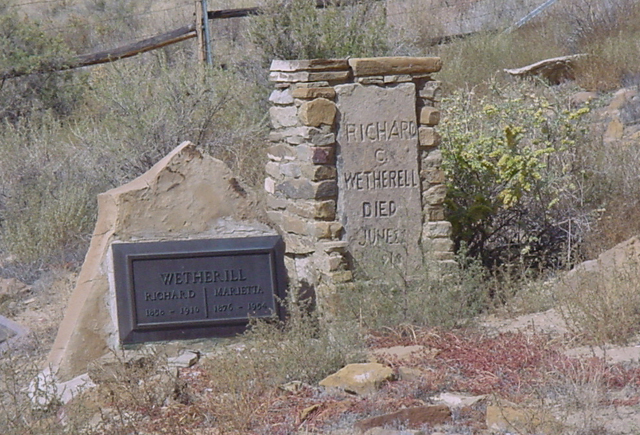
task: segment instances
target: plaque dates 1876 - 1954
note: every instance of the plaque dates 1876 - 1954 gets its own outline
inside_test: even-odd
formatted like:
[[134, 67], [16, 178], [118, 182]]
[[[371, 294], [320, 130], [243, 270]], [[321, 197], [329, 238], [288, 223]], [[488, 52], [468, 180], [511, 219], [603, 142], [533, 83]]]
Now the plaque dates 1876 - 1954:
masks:
[[112, 245], [119, 331], [120, 339], [123, 344], [163, 340], [226, 336], [241, 332], [245, 329], [250, 318], [283, 317], [284, 313], [280, 301], [284, 299], [286, 286], [286, 272], [284, 266], [284, 245], [280, 236], [257, 237], [136, 243], [116, 243]]

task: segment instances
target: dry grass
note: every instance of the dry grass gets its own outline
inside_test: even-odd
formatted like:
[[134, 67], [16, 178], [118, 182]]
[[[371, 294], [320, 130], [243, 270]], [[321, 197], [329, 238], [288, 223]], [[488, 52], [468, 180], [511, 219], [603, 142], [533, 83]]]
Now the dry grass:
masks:
[[[207, 152], [225, 161], [252, 186], [261, 183], [264, 155], [259, 151], [264, 133], [261, 105], [255, 102], [257, 94], [267, 94], [257, 85], [247, 85], [236, 73], [216, 70], [206, 72], [189, 67], [191, 53], [176, 48], [170, 58], [161, 52], [151, 55], [146, 61], [109, 65], [93, 69], [78, 109], [72, 116], [60, 118], [50, 113], [34, 113], [30, 120], [6, 125], [0, 130], [0, 181], [3, 193], [0, 210], [3, 222], [0, 232], [0, 244], [5, 257], [12, 254], [14, 261], [35, 270], [49, 264], [75, 263], [81, 260], [96, 214], [95, 197], [98, 193], [126, 182], [143, 173], [182, 141], [190, 140]], [[22, 279], [31, 279], [28, 270], [21, 274]], [[174, 63], [178, 58], [182, 61], [180, 67]]]
[[589, 343], [599, 345], [607, 343], [625, 343], [637, 333], [637, 329], [640, 324], [640, 292], [638, 286], [638, 276], [640, 272], [636, 259], [626, 259], [615, 262], [605, 262], [600, 265], [600, 270], [589, 271], [587, 266], [582, 269], [578, 269], [577, 273], [567, 276], [558, 288], [556, 295], [560, 309], [568, 325], [574, 334]]
[[404, 267], [388, 264], [386, 253], [371, 251], [367, 257], [369, 262], [361, 265], [357, 272], [358, 278], [354, 286], [348, 286], [338, 291], [335, 302], [338, 317], [356, 320], [361, 327], [375, 329], [394, 327], [401, 324], [452, 327], [465, 325], [471, 322], [473, 317], [487, 307], [489, 300], [484, 271], [478, 262], [460, 255], [458, 259], [461, 267], [427, 259], [419, 269], [407, 271]]

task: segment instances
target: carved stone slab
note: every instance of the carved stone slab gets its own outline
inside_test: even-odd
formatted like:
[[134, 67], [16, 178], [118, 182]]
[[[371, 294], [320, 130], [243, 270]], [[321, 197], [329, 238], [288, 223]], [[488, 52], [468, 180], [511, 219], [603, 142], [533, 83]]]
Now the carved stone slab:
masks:
[[338, 200], [338, 212], [345, 229], [345, 236], [355, 261], [362, 262], [381, 255], [384, 262], [408, 266], [419, 263], [421, 259], [419, 243], [422, 223], [421, 196], [418, 162], [418, 128], [415, 104], [415, 84], [405, 83], [392, 87], [365, 86], [358, 84], [348, 84], [336, 86], [337, 99], [336, 103], [339, 110], [338, 143], [339, 147], [337, 161], [339, 195]]

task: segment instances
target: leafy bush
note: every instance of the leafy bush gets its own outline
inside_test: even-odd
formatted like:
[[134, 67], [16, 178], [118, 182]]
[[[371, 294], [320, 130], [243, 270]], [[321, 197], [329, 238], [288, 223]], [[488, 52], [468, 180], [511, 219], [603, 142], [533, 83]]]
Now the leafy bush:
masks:
[[447, 217], [453, 224], [453, 237], [457, 248], [466, 244], [471, 256], [481, 258], [485, 266], [494, 266], [506, 261], [522, 259], [538, 262], [538, 266], [558, 266], [563, 264], [563, 257], [571, 261], [571, 249], [581, 237], [580, 228], [588, 219], [588, 211], [584, 206], [588, 193], [581, 190], [583, 179], [587, 176], [576, 150], [579, 143], [586, 140], [587, 126], [585, 116], [590, 110], [586, 107], [572, 111], [559, 95], [551, 93], [544, 94], [541, 88], [534, 89], [534, 85], [525, 84], [520, 86], [494, 86], [493, 91], [486, 96], [475, 96], [473, 92], [456, 91], [443, 102], [443, 110], [447, 115], [441, 126], [443, 136], [442, 153], [448, 182]]
[[[67, 115], [71, 113], [81, 96], [84, 89], [82, 85], [82, 75], [76, 74], [51, 72], [71, 63], [71, 52], [61, 39], [44, 33], [38, 24], [19, 17], [15, 8], [10, 8], [6, 1], [0, 0], [0, 121], [5, 120], [14, 122], [34, 111], [52, 110], [59, 115]], [[24, 77], [6, 79], [18, 75]]]
[[293, 59], [342, 58], [350, 56], [377, 56], [387, 52], [384, 9], [378, 2], [372, 0], [340, 2], [340, 7], [330, 2], [325, 9], [316, 9], [316, 0], [270, 0], [262, 6], [264, 13], [252, 19], [249, 28], [250, 39], [262, 52], [264, 60], [269, 62], [273, 59]]

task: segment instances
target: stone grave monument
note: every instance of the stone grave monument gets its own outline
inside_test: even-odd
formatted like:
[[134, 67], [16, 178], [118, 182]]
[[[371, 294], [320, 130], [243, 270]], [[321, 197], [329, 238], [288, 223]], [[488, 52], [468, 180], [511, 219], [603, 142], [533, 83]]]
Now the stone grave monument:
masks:
[[276, 88], [271, 95], [270, 115], [272, 124], [265, 190], [268, 194], [268, 216], [281, 228], [286, 244], [286, 259], [291, 280], [300, 285], [330, 292], [336, 283], [350, 282], [354, 267], [373, 259], [383, 265], [400, 268], [408, 274], [416, 273], [425, 255], [444, 262], [453, 258], [450, 223], [444, 220], [444, 202], [446, 190], [438, 145], [440, 140], [435, 128], [439, 121], [440, 83], [431, 77], [441, 68], [440, 58], [390, 57], [324, 60], [272, 61], [270, 77]]
[[285, 316], [280, 301], [285, 298], [287, 284], [291, 292], [316, 295], [321, 310], [331, 311], [330, 295], [342, 284], [349, 285], [356, 267], [374, 258], [381, 266], [400, 268], [407, 274], [418, 273], [425, 255], [442, 262], [452, 259], [451, 225], [444, 220], [445, 189], [438, 135], [440, 84], [430, 76], [442, 68], [439, 58], [394, 57], [365, 59], [273, 61], [269, 79], [275, 83], [270, 111], [272, 125], [266, 170], [266, 211], [257, 195], [241, 185], [224, 163], [200, 153], [192, 143], [183, 143], [144, 174], [129, 183], [98, 196], [98, 219], [86, 258], [48, 360], [48, 368], [58, 381], [67, 381], [87, 371], [88, 364], [111, 351], [149, 341], [187, 339], [234, 334], [244, 329], [250, 317]]
[[223, 336], [243, 331], [250, 317], [263, 317], [284, 314], [278, 300], [285, 297], [286, 275], [282, 259], [284, 247], [280, 236], [269, 226], [255, 194], [243, 187], [223, 162], [200, 153], [193, 144], [185, 142], [141, 176], [127, 184], [100, 194], [98, 219], [87, 255], [48, 359], [48, 369], [58, 382], [67, 381], [86, 372], [89, 363], [128, 344], [151, 341]]

